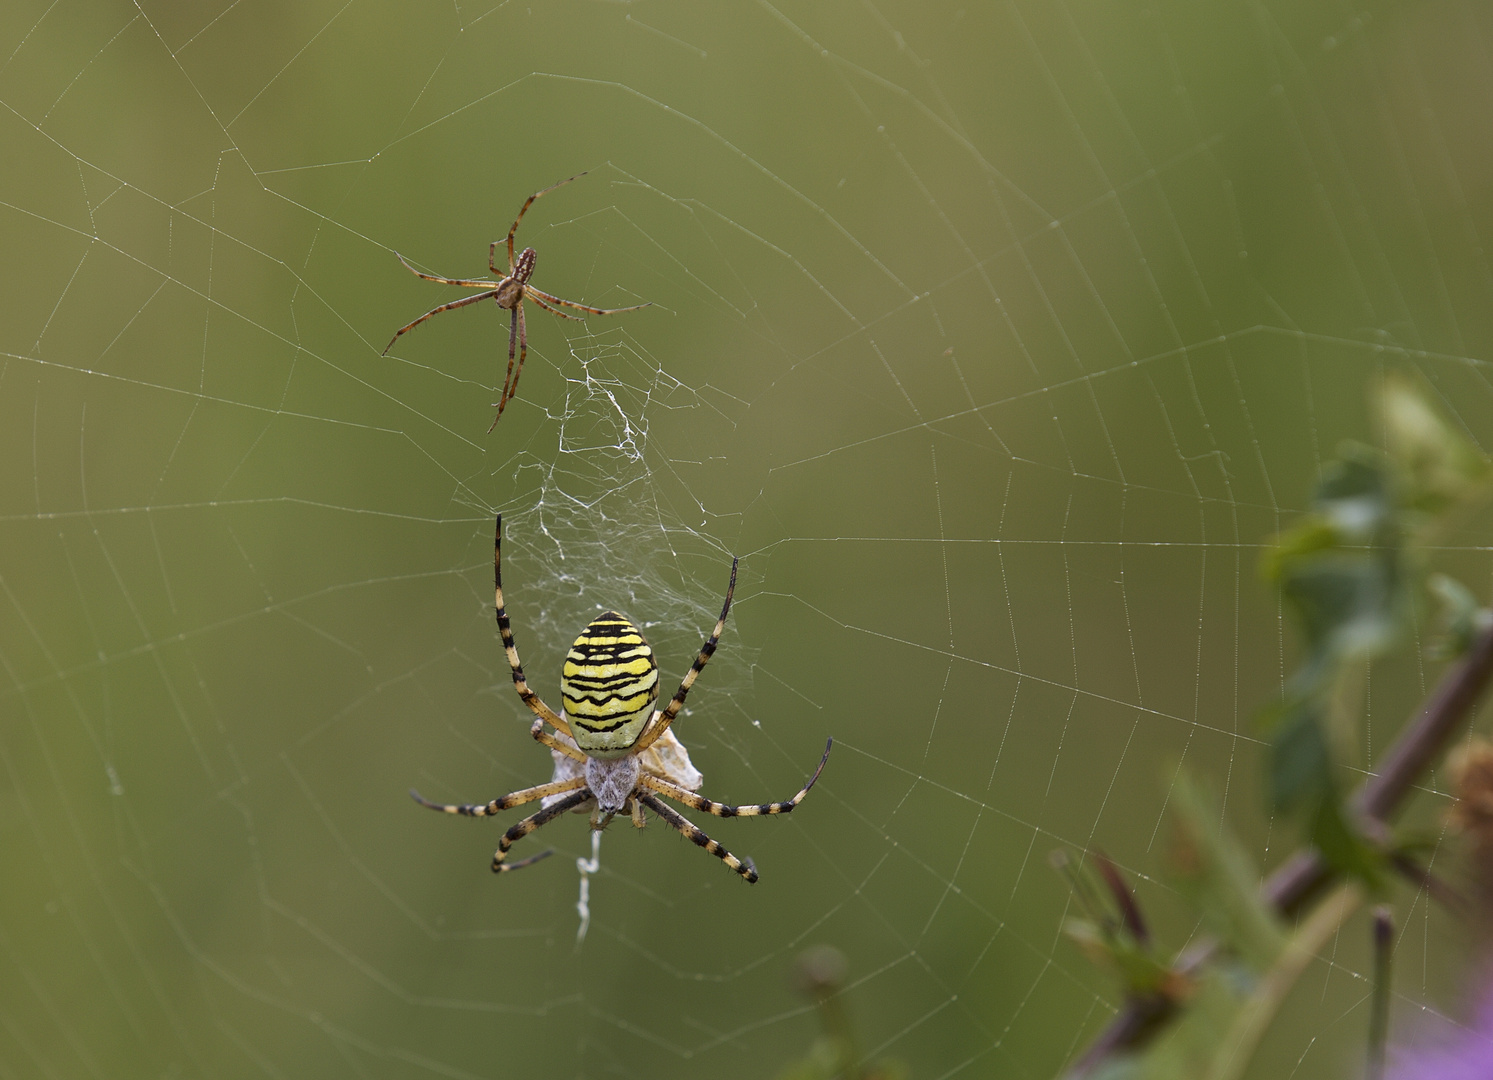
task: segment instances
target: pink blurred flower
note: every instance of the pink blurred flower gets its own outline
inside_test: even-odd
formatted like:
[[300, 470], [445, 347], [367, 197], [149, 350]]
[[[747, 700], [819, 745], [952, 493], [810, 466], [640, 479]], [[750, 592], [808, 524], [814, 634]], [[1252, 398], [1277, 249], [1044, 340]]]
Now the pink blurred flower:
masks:
[[1451, 1026], [1438, 1037], [1428, 1037], [1414, 1045], [1397, 1047], [1392, 1050], [1385, 1080], [1493, 1080], [1493, 986], [1484, 990], [1481, 1003], [1465, 1025]]

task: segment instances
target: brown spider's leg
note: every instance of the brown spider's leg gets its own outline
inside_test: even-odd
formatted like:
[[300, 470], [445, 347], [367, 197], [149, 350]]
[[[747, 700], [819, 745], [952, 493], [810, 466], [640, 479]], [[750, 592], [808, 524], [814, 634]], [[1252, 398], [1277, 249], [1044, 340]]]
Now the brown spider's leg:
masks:
[[671, 826], [683, 834], [694, 843], [720, 859], [749, 883], [755, 883], [758, 879], [758, 873], [751, 859], [739, 859], [670, 807], [651, 794], [639, 794], [638, 798]]
[[646, 827], [646, 819], [641, 802], [635, 798], [629, 800], [629, 808], [634, 826], [639, 829]]
[[509, 619], [505, 609], [501, 581], [500, 558], [501, 536], [501, 513], [496, 518], [494, 567], [495, 577], [495, 601], [496, 619], [505, 653], [512, 669], [515, 687], [522, 701], [536, 716], [568, 736], [572, 734], [565, 720], [542, 701], [528, 686], [517, 650]]
[[[526, 357], [527, 347], [526, 322], [521, 299], [515, 306], [515, 317], [517, 333], [519, 344], [519, 354], [516, 367], [512, 368], [512, 376], [511, 385], [505, 386], [503, 404], [512, 399], [515, 395]], [[512, 361], [512, 345], [510, 341], [510, 364]], [[502, 406], [500, 402], [500, 414]]]
[[545, 310], [562, 318], [578, 321], [584, 321], [581, 317], [572, 315], [550, 306], [539, 298], [539, 291], [525, 285], [526, 298]]
[[554, 737], [545, 732], [543, 726], [545, 720], [537, 718], [531, 728], [531, 734], [533, 738], [551, 749], [577, 761], [585, 762], [588, 758], [578, 748], [562, 743]]
[[608, 315], [638, 310], [651, 306], [653, 302], [613, 309], [602, 309], [581, 304], [559, 298], [529, 285], [525, 285], [525, 293], [532, 293], [551, 304], [560, 305], [591, 313]]
[[480, 288], [492, 288], [502, 283], [488, 280], [462, 279], [451, 279], [439, 276], [427, 274], [416, 269], [397, 252], [395, 252], [396, 256], [406, 269], [422, 279], [443, 284]]
[[585, 777], [578, 777], [568, 780], [556, 781], [516, 791], [485, 804], [439, 804], [425, 799], [414, 789], [409, 790], [411, 797], [422, 806], [446, 813], [477, 817], [492, 816], [508, 808], [564, 792], [572, 791], [585, 786]]
[[520, 869], [550, 855], [553, 850], [548, 850], [514, 863], [507, 863], [504, 857], [514, 843], [539, 827], [577, 807], [593, 796], [589, 789], [583, 787], [573, 794], [522, 820], [508, 829], [500, 840], [490, 868], [496, 873]]
[[753, 805], [734, 806], [710, 800], [661, 778], [645, 773], [640, 778], [640, 783], [649, 788], [695, 809], [723, 818], [742, 816], [758, 816], [784, 814], [791, 812], [806, 796], [817, 780], [828, 758], [833, 743], [830, 738], [820, 762], [811, 776], [797, 794], [787, 801]]
[[586, 170], [549, 186], [531, 195], [524, 203], [507, 236], [507, 250], [509, 266], [509, 273], [511, 273], [515, 263], [514, 250], [514, 237], [524, 215], [532, 204], [540, 197], [585, 175]]
[[510, 324], [510, 341], [508, 366], [499, 402], [495, 406], [497, 410], [494, 420], [488, 430], [488, 434], [494, 429], [512, 395], [512, 390], [516, 388], [515, 367], [515, 344], [519, 345], [518, 368], [520, 372], [526, 353], [526, 333], [524, 329], [521, 298], [513, 309]]
[[[395, 334], [381, 355], [387, 355], [399, 337], [431, 318], [446, 311], [467, 306], [497, 295], [495, 289], [489, 291], [436, 307], [400, 329]], [[456, 284], [469, 284], [462, 282], [452, 282]]]
[[645, 750], [663, 734], [677, 716], [691, 687], [715, 651], [731, 605], [736, 580], [738, 559], [734, 559], [724, 604], [719, 618], [711, 634], [707, 639], [692, 666], [683, 679], [679, 689], [665, 710], [655, 713], [650, 721], [650, 725], [629, 752], [635, 755]]

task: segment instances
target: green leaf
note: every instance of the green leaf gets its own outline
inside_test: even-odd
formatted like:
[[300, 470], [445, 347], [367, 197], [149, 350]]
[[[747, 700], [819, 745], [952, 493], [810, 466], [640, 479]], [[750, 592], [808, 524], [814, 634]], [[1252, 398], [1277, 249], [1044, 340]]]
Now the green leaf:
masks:
[[1309, 839], [1332, 866], [1377, 890], [1384, 884], [1385, 857], [1354, 828], [1345, 814], [1334, 776], [1322, 709], [1317, 700], [1299, 698], [1267, 711], [1265, 716], [1272, 741], [1269, 776], [1272, 807], [1283, 812], [1301, 812], [1306, 819]]
[[1216, 1074], [1232, 1052], [1223, 1045], [1247, 1001], [1255, 981], [1236, 977], [1237, 973], [1216, 967], [1207, 974], [1179, 1020], [1141, 1054], [1112, 1061], [1098, 1076], [1106, 1080], [1196, 1080]]
[[1341, 886], [1318, 905], [1296, 931], [1283, 939], [1269, 967], [1255, 973], [1238, 965], [1216, 964], [1210, 967], [1178, 1020], [1139, 1054], [1110, 1060], [1096, 1076], [1109, 1080], [1236, 1080], [1245, 1072], [1264, 1033], [1307, 966], [1357, 906], [1360, 898], [1355, 886]]
[[1371, 448], [1349, 441], [1339, 447], [1338, 458], [1326, 465], [1313, 498], [1313, 510], [1328, 521], [1338, 534], [1338, 543], [1346, 545], [1365, 545], [1381, 542], [1381, 532], [1393, 525], [1395, 507], [1391, 487], [1382, 456]]
[[1176, 980], [1167, 962], [1156, 953], [1147, 935], [1131, 896], [1115, 897], [1112, 891], [1126, 887], [1111, 864], [1104, 880], [1098, 880], [1090, 864], [1075, 866], [1064, 851], [1052, 853], [1050, 863], [1068, 882], [1076, 903], [1085, 916], [1064, 920], [1063, 931], [1096, 966], [1107, 968], [1117, 976], [1127, 997], [1134, 998], [1169, 993]]
[[1271, 738], [1269, 785], [1272, 807], [1277, 810], [1286, 811], [1313, 804], [1332, 788], [1330, 752], [1323, 722], [1323, 709], [1319, 699], [1298, 697], [1264, 712], [1264, 726]]
[[1473, 640], [1493, 622], [1493, 613], [1478, 604], [1473, 594], [1462, 583], [1447, 575], [1438, 573], [1430, 576], [1427, 582], [1428, 590], [1438, 602], [1437, 626], [1440, 633], [1430, 646], [1430, 654], [1437, 659], [1450, 659], [1465, 653], [1471, 646]]
[[1097, 966], [1107, 969], [1117, 976], [1126, 998], [1140, 998], [1166, 992], [1176, 979], [1167, 964], [1142, 943], [1110, 926], [1087, 919], [1069, 918], [1063, 922], [1063, 932]]
[[1285, 596], [1298, 617], [1310, 649], [1340, 661], [1371, 659], [1387, 651], [1399, 636], [1404, 623], [1406, 601], [1397, 557], [1371, 549], [1357, 552], [1325, 551], [1289, 567], [1281, 578]]
[[1426, 384], [1400, 374], [1384, 378], [1377, 395], [1384, 420], [1387, 450], [1404, 475], [1404, 503], [1420, 512], [1436, 514], [1479, 495], [1490, 479], [1489, 461], [1468, 437], [1432, 404], [1433, 392]]
[[1345, 443], [1337, 460], [1328, 464], [1314, 495], [1310, 512], [1288, 530], [1278, 536], [1261, 560], [1262, 574], [1278, 585], [1300, 624], [1308, 646], [1308, 663], [1326, 667], [1342, 661], [1369, 659], [1387, 650], [1401, 634], [1409, 608], [1394, 495], [1382, 455], [1364, 446]]
[[1253, 971], [1263, 971], [1273, 962], [1285, 942], [1284, 928], [1272, 910], [1262, 900], [1259, 893], [1260, 871], [1223, 824], [1217, 802], [1184, 771], [1179, 774], [1170, 797], [1176, 830], [1171, 862], [1178, 889], [1191, 903], [1220, 944]]
[[831, 1080], [840, 1075], [842, 1055], [839, 1049], [831, 1040], [821, 1037], [814, 1041], [805, 1057], [791, 1063], [778, 1073], [778, 1080]]
[[1337, 791], [1329, 789], [1322, 796], [1310, 821], [1310, 839], [1327, 862], [1341, 873], [1364, 884], [1376, 892], [1382, 891], [1386, 882], [1388, 864], [1386, 857], [1357, 830], [1346, 816]]
[[1261, 558], [1260, 566], [1261, 576], [1268, 582], [1280, 584], [1288, 570], [1306, 557], [1319, 552], [1332, 550], [1339, 542], [1339, 533], [1332, 523], [1316, 515], [1308, 515], [1290, 529], [1276, 536]]

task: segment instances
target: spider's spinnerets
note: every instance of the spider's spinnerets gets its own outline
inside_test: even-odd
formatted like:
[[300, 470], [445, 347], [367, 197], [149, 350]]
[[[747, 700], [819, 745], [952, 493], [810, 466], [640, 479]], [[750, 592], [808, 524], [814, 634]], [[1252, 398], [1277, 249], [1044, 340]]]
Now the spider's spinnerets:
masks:
[[658, 696], [658, 667], [652, 650], [637, 627], [621, 615], [609, 610], [596, 618], [575, 641], [566, 657], [561, 684], [564, 712], [580, 750], [597, 757], [619, 756], [636, 742], [652, 712]]

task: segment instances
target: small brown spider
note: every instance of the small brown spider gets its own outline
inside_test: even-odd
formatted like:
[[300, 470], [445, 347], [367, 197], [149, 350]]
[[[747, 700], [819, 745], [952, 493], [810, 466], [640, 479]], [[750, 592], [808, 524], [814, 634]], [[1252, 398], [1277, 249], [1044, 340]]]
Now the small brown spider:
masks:
[[[501, 275], [500, 280], [452, 279], [421, 273], [395, 252], [406, 269], [423, 279], [444, 284], [483, 289], [482, 293], [436, 307], [398, 330], [382, 354], [386, 356], [399, 337], [436, 315], [490, 298], [494, 299], [499, 307], [512, 312], [510, 330], [507, 373], [491, 431], [508, 402], [515, 394], [526, 356], [527, 342], [523, 303], [525, 298], [559, 317], [581, 321], [580, 317], [567, 314], [553, 305], [571, 308], [592, 314], [609, 315], [640, 309], [652, 305], [648, 303], [616, 309], [601, 309], [562, 299], [538, 289], [528, 283], [535, 267], [536, 251], [528, 246], [514, 259], [514, 236], [525, 213], [533, 202], [543, 195], [587, 174], [582, 172], [535, 193], [525, 201], [506, 238], [508, 262], [506, 275], [493, 264], [499, 240], [490, 245], [489, 264], [492, 274]], [[515, 346], [517, 346], [517, 362], [515, 368]]]

